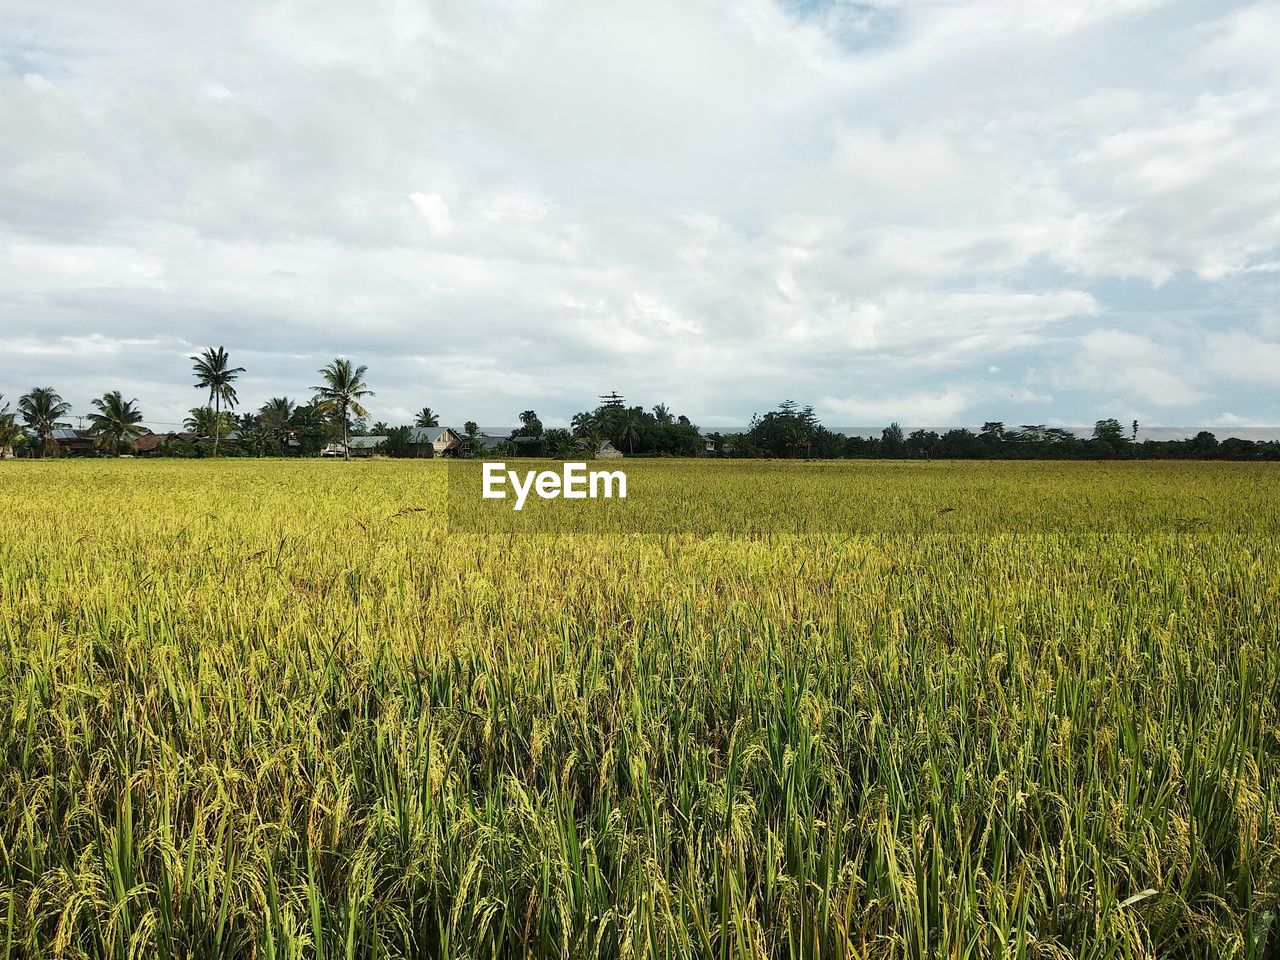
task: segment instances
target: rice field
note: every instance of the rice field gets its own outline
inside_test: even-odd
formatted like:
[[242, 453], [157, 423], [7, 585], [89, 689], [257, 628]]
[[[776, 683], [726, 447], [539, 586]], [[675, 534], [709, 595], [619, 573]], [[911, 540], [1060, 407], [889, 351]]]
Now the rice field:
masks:
[[624, 462], [633, 492], [597, 529], [480, 530], [456, 504], [459, 479], [439, 461], [94, 461], [0, 462], [0, 947], [3, 957], [318, 958], [437, 957], [1263, 958], [1280, 956], [1280, 475], [1273, 465], [1170, 463], [845, 463]]

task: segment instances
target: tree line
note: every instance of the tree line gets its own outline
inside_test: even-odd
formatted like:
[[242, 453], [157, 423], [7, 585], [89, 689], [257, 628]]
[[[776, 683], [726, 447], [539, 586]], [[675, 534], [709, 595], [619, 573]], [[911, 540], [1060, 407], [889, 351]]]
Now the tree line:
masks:
[[1082, 437], [1068, 429], [1040, 424], [1009, 427], [1001, 421], [987, 421], [979, 431], [958, 427], [941, 432], [919, 428], [907, 434], [896, 421], [881, 431], [880, 437], [848, 436], [829, 430], [819, 422], [812, 408], [785, 400], [777, 409], [753, 418], [747, 430], [735, 433], [711, 433], [705, 438], [718, 454], [729, 457], [840, 459], [878, 458], [907, 459], [1195, 459], [1280, 460], [1280, 442], [1230, 438], [1220, 441], [1208, 430], [1183, 440], [1137, 440], [1139, 424], [1133, 421], [1128, 429], [1115, 419], [1097, 420], [1089, 437]]
[[[318, 370], [322, 383], [313, 387], [311, 401], [302, 405], [286, 397], [271, 398], [257, 413], [234, 414], [240, 401], [234, 384], [246, 368], [233, 366], [224, 347], [209, 347], [191, 358], [195, 388], [207, 394], [206, 404], [190, 409], [183, 426], [194, 440], [174, 435], [159, 452], [175, 456], [267, 454], [281, 453], [289, 437], [299, 437], [299, 447], [317, 454], [325, 444], [340, 437], [345, 447], [354, 419], [369, 416], [361, 401], [373, 394], [364, 380], [367, 368], [340, 357]], [[73, 409], [53, 387], [36, 387], [20, 397], [15, 411], [6, 402], [0, 408], [0, 450], [42, 457], [58, 455], [60, 446], [55, 433]], [[101, 452], [117, 456], [132, 451], [141, 437], [149, 433], [136, 398], [127, 401], [117, 389], [92, 400], [88, 431]], [[225, 440], [235, 434], [234, 445]]]
[[[1128, 431], [1115, 419], [1098, 420], [1087, 439], [1063, 428], [1034, 425], [1010, 426], [990, 420], [978, 432], [959, 427], [942, 432], [920, 429], [907, 434], [894, 422], [877, 437], [845, 436], [821, 425], [812, 408], [789, 400], [763, 415], [755, 415], [745, 431], [703, 434], [687, 416], [674, 414], [664, 403], [650, 409], [628, 404], [616, 391], [599, 397], [594, 408], [574, 414], [569, 428], [546, 428], [533, 409], [520, 413], [520, 426], [501, 438], [482, 437], [474, 420], [464, 423], [462, 456], [484, 454], [560, 458], [596, 455], [607, 441], [629, 456], [824, 459], [892, 458], [937, 459], [1192, 459], [1280, 460], [1280, 442], [1231, 438], [1221, 441], [1205, 430], [1188, 439], [1138, 442], [1136, 420]], [[234, 385], [245, 368], [233, 366], [224, 347], [210, 347], [191, 357], [194, 387], [206, 395], [206, 403], [191, 409], [184, 423], [185, 434], [168, 435], [154, 453], [178, 457], [221, 456], [317, 455], [330, 444], [340, 442], [343, 455], [348, 457], [351, 436], [383, 436], [378, 452], [391, 457], [416, 455], [412, 427], [439, 427], [438, 414], [424, 406], [411, 425], [369, 424], [364, 400], [375, 395], [366, 382], [367, 367], [340, 357], [318, 370], [320, 380], [305, 403], [283, 396], [271, 398], [255, 412], [235, 413], [240, 402]], [[35, 387], [19, 398], [16, 410], [0, 405], [0, 452], [43, 457], [60, 453], [55, 433], [72, 408], [53, 387]], [[108, 456], [130, 453], [147, 431], [136, 399], [126, 400], [118, 389], [92, 400], [88, 423], [97, 449]]]

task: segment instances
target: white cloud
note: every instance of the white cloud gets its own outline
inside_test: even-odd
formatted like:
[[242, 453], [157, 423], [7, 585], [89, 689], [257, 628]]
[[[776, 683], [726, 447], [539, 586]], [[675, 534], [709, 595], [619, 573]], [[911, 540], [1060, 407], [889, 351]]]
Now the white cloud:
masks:
[[452, 228], [449, 206], [443, 197], [435, 193], [414, 192], [409, 194], [409, 198], [428, 225], [432, 232], [438, 234], [448, 233]]
[[952, 388], [939, 392], [919, 392], [903, 395], [861, 398], [853, 397], [846, 398], [826, 397], [817, 406], [818, 411], [830, 422], [843, 426], [875, 425], [895, 420], [911, 426], [930, 425], [948, 425], [961, 421], [964, 413], [972, 408], [976, 402], [972, 391], [961, 388]]
[[1230, 381], [1274, 385], [1280, 385], [1280, 342], [1266, 341], [1242, 331], [1231, 330], [1210, 336], [1207, 345], [1207, 359], [1210, 367], [1224, 379]]
[[90, 393], [136, 381], [145, 408], [172, 418], [191, 404], [184, 348], [130, 346], [102, 364], [67, 343], [224, 344], [252, 370], [245, 402], [303, 392], [326, 357], [342, 352], [367, 362], [385, 411], [440, 407], [449, 417], [499, 423], [536, 401], [549, 422], [611, 388], [727, 424], [792, 394], [831, 398], [831, 416], [874, 415], [861, 385], [901, 405], [892, 416], [938, 423], [985, 405], [1007, 421], [1043, 416], [1041, 378], [1054, 386], [1059, 419], [1086, 419], [1111, 399], [1201, 413], [1257, 403], [1234, 384], [1263, 384], [1275, 330], [1215, 337], [1218, 304], [1237, 318], [1272, 302], [1280, 240], [1280, 83], [1271, 53], [1280, 41], [1278, 3], [1201, 7], [1140, 0], [942, 0], [815, 4], [662, 0], [644, 7], [611, 0], [438, 0], [429, 4], [230, 0], [219, 7], [112, 0], [89, 6], [9, 0], [0, 64], [0, 337], [28, 348], [0, 368], [0, 392], [16, 393], [37, 379]]
[[1056, 370], [1052, 381], [1058, 388], [1112, 394], [1158, 407], [1185, 407], [1211, 398], [1212, 394], [1198, 388], [1173, 370], [1180, 365], [1176, 352], [1144, 335], [1111, 329], [1099, 329], [1089, 333], [1080, 339], [1080, 350], [1073, 363]]
[[1258, 74], [1273, 77], [1280, 72], [1280, 60], [1277, 56], [1275, 42], [1280, 33], [1280, 3], [1270, 1], [1246, 6], [1232, 11], [1219, 20], [1206, 26], [1205, 33], [1211, 38], [1198, 50], [1196, 61], [1205, 68], [1230, 73]]

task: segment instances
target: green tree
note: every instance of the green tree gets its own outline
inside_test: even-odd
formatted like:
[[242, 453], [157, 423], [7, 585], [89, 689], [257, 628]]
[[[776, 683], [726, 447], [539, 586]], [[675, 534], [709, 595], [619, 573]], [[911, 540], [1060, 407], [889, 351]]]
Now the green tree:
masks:
[[314, 404], [303, 404], [297, 406], [290, 417], [287, 427], [296, 430], [300, 447], [299, 452], [305, 455], [317, 455], [326, 444], [337, 437], [338, 433], [332, 419], [326, 416], [325, 412]]
[[905, 445], [905, 439], [903, 430], [897, 422], [893, 422], [887, 427], [883, 429], [881, 439], [881, 447], [885, 456], [890, 457], [900, 456]]
[[543, 425], [534, 410], [526, 410], [521, 413], [519, 417], [521, 425], [515, 435], [533, 438], [540, 438], [543, 433]]
[[1126, 439], [1123, 428], [1117, 420], [1113, 419], [1096, 420], [1093, 433], [1093, 439], [1109, 443], [1122, 442]]
[[297, 407], [295, 402], [286, 397], [273, 397], [259, 409], [259, 419], [262, 425], [277, 434], [281, 433], [289, 427], [291, 419]]
[[439, 419], [438, 414], [429, 407], [425, 407], [416, 414], [414, 426], [420, 428], [436, 427], [439, 426]]
[[1207, 458], [1212, 457], [1217, 451], [1220, 445], [1215, 435], [1208, 431], [1200, 431], [1186, 443], [1187, 447], [1195, 456]]
[[[230, 411], [238, 404], [238, 398], [233, 383], [245, 368], [230, 366], [229, 355], [223, 347], [207, 347], [199, 354], [190, 358], [193, 362], [193, 371], [196, 378], [195, 389], [208, 390], [210, 403], [216, 415], [224, 404]], [[220, 416], [214, 416], [214, 456], [218, 454], [220, 428], [224, 422]]]
[[319, 371], [324, 382], [312, 388], [315, 392], [314, 405], [339, 421], [342, 427], [343, 451], [344, 459], [349, 459], [349, 414], [353, 413], [360, 418], [369, 416], [368, 410], [359, 402], [364, 398], [374, 395], [363, 379], [367, 371], [366, 365], [355, 367], [349, 359], [337, 358]]
[[618, 442], [627, 444], [629, 454], [634, 454], [634, 443], [640, 438], [642, 421], [638, 408], [627, 408], [617, 421], [618, 431]]
[[263, 456], [268, 445], [279, 439], [276, 431], [266, 426], [261, 415], [246, 413], [233, 418], [239, 442], [241, 448], [259, 457]]
[[559, 459], [567, 457], [574, 453], [576, 446], [573, 436], [569, 430], [561, 428], [553, 428], [546, 431], [543, 437], [547, 455], [553, 458]]
[[582, 429], [577, 435], [577, 447], [584, 455], [590, 458], [596, 457], [606, 438], [600, 428], [592, 424]]
[[215, 411], [213, 407], [206, 406], [190, 409], [184, 423], [184, 428], [200, 437], [215, 438], [215, 444], [217, 436], [229, 433], [233, 426], [232, 415], [226, 411]]
[[1099, 455], [1105, 457], [1116, 457], [1123, 456], [1130, 447], [1130, 443], [1123, 426], [1116, 419], [1104, 419], [1095, 422], [1091, 444]]
[[978, 441], [986, 452], [992, 455], [997, 454], [1003, 450], [1007, 438], [1005, 424], [999, 421], [986, 421], [983, 425], [978, 436]]
[[69, 412], [71, 408], [52, 387], [35, 387], [19, 399], [18, 411], [26, 425], [40, 436], [41, 457], [57, 452], [57, 445], [51, 436], [58, 420]]
[[386, 426], [383, 431], [374, 431], [378, 435], [384, 435], [387, 439], [380, 446], [380, 452], [389, 457], [399, 458], [408, 457], [410, 453], [412, 435], [411, 428], [407, 426], [400, 426], [394, 427]]
[[[11, 412], [7, 403], [0, 410], [0, 459], [11, 456], [13, 452], [13, 447], [23, 439], [24, 434], [21, 428], [17, 425], [15, 413]], [[0, 395], [0, 400], [4, 399]]]
[[135, 439], [145, 431], [141, 424], [143, 416], [138, 408], [136, 398], [125, 402], [120, 391], [116, 389], [90, 401], [96, 410], [88, 416], [92, 429], [97, 433], [98, 443], [115, 455], [119, 455], [122, 448], [131, 448]]

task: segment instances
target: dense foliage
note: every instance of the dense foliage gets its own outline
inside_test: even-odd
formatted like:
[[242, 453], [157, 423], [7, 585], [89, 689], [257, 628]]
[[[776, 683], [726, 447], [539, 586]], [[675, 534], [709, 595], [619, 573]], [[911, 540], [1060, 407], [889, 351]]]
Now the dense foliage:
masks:
[[1136, 442], [1137, 424], [1133, 424], [1130, 433], [1115, 419], [1097, 421], [1090, 438], [1083, 438], [1068, 429], [1033, 424], [1008, 429], [1003, 422], [986, 422], [978, 433], [962, 427], [941, 432], [919, 429], [906, 434], [896, 422], [885, 428], [879, 437], [847, 436], [828, 430], [819, 423], [812, 409], [787, 400], [776, 410], [754, 418], [745, 432], [708, 435], [717, 454], [734, 457], [810, 458], [823, 459], [866, 458], [953, 459], [1129, 459], [1280, 460], [1280, 442], [1228, 438], [1220, 443], [1212, 432], [1200, 431], [1190, 439]]
[[[1065, 428], [1031, 425], [1008, 429], [1003, 422], [987, 422], [978, 433], [959, 427], [940, 432], [920, 428], [908, 434], [895, 422], [874, 437], [836, 433], [821, 424], [812, 408], [787, 400], [770, 412], [753, 417], [746, 431], [704, 434], [686, 415], [674, 415], [664, 403], [647, 410], [612, 392], [599, 398], [596, 408], [574, 415], [570, 428], [547, 428], [534, 409], [520, 413], [520, 425], [506, 436], [481, 438], [477, 425], [469, 420], [458, 434], [465, 441], [449, 455], [467, 458], [489, 454], [561, 459], [593, 457], [609, 444], [627, 456], [813, 459], [1141, 459], [1280, 460], [1280, 442], [1229, 438], [1221, 442], [1208, 430], [1187, 439], [1137, 443], [1138, 423], [1134, 421], [1130, 435], [1116, 419], [1098, 420], [1088, 440]], [[351, 436], [385, 437], [375, 452], [392, 458], [430, 455], [423, 444], [413, 442], [410, 427], [377, 422], [368, 427], [369, 412], [360, 401], [374, 395], [364, 380], [367, 368], [338, 357], [319, 371], [324, 382], [314, 388], [311, 404], [298, 404], [286, 397], [273, 397], [255, 414], [233, 415], [238, 399], [233, 384], [244, 368], [232, 368], [224, 348], [208, 348], [193, 359], [197, 389], [209, 391], [210, 404], [190, 409], [182, 434], [170, 434], [148, 449], [149, 454], [175, 457], [317, 455], [332, 444], [346, 457]], [[55, 426], [71, 409], [50, 386], [24, 394], [18, 405], [27, 431], [16, 430], [16, 415], [0, 410], [0, 454], [56, 455]], [[90, 415], [98, 450], [118, 454], [131, 450], [144, 430], [136, 401], [129, 401], [128, 430], [101, 411], [123, 402], [119, 390], [92, 401], [97, 413]], [[438, 427], [440, 417], [428, 406], [415, 415], [415, 427]]]

